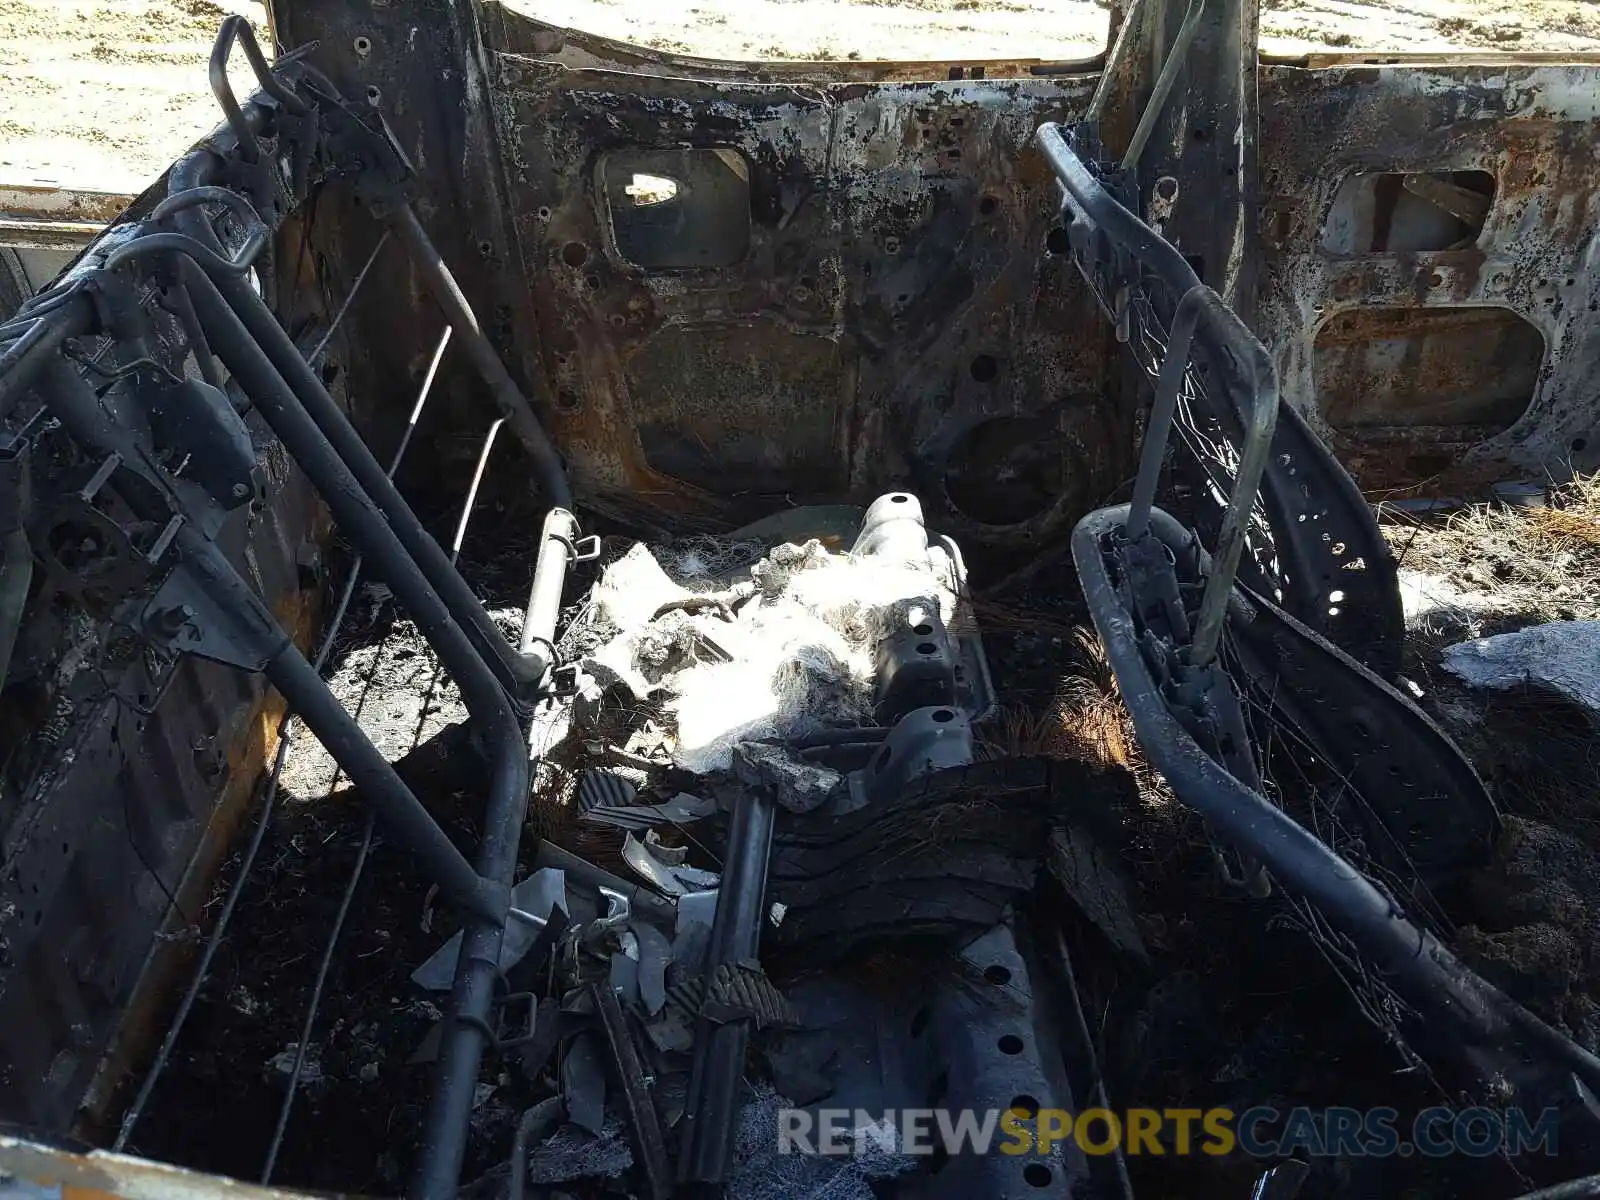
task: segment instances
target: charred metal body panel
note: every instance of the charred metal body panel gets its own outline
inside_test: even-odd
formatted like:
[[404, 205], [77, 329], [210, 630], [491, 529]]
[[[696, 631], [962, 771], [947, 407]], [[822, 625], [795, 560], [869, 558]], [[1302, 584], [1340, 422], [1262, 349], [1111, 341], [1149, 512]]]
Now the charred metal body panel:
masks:
[[[1277, 352], [1285, 397], [1299, 405], [1367, 489], [1415, 488], [1429, 494], [1471, 494], [1496, 478], [1543, 474], [1557, 463], [1588, 471], [1600, 460], [1594, 396], [1600, 383], [1600, 326], [1594, 318], [1600, 284], [1588, 266], [1600, 208], [1594, 123], [1600, 64], [1335, 64], [1263, 67], [1261, 145], [1265, 258], [1258, 330]], [[1417, 192], [1355, 194], [1353, 215], [1338, 211], [1341, 189], [1361, 173], [1481, 173], [1492, 177], [1493, 192], [1475, 235], [1470, 224], [1439, 226], [1440, 205], [1417, 198], [1409, 205], [1413, 250], [1372, 250], [1372, 236], [1328, 247], [1330, 223], [1348, 219], [1367, 230], [1408, 219], [1398, 200]]]
[[[206, 661], [153, 659], [106, 617], [80, 607], [85, 578], [54, 559], [49, 544], [83, 532], [72, 489], [83, 484], [82, 472], [58, 458], [47, 471], [36, 462], [31, 530], [42, 560], [34, 603], [23, 624], [0, 700], [0, 1119], [66, 1129], [78, 1107], [104, 1098], [86, 1094], [114, 1037], [141, 1044], [153, 1020], [154, 987], [184, 959], [182, 942], [164, 947], [153, 936], [183, 930], [203, 905], [211, 877], [242, 817], [273, 739], [272, 711], [261, 682]], [[266, 485], [259, 510], [236, 512], [220, 537], [289, 630], [304, 639], [316, 618], [319, 509], [298, 470], [254, 419], [250, 424]], [[174, 318], [153, 352], [164, 359], [183, 351]], [[123, 224], [149, 213], [162, 188], [128, 209]], [[107, 1082], [124, 1067], [114, 1046]]]
[[[1017, 66], [1005, 80], [940, 67], [937, 82], [881, 79], [896, 72], [839, 63], [839, 72], [799, 66], [751, 73], [674, 60], [539, 24], [489, 5], [481, 24], [424, 10], [405, 13], [286, 5], [279, 24], [298, 41], [318, 36], [330, 47], [325, 67], [352, 90], [376, 88], [395, 134], [417, 164], [461, 163], [459, 178], [427, 178], [442, 250], [455, 242], [490, 271], [498, 348], [525, 379], [568, 460], [580, 501], [648, 528], [734, 528], [751, 514], [822, 496], [863, 502], [897, 484], [916, 490], [941, 526], [968, 546], [1019, 545], [1067, 528], [1075, 514], [1116, 487], [1131, 465], [1132, 413], [1105, 384], [1111, 342], [1068, 262], [1042, 251], [1055, 218], [1054, 182], [1025, 148], [1035, 125], [1080, 114], [1095, 83], [1088, 66]], [[440, 68], [486, 100], [462, 113], [415, 98], [420, 56], [456, 37], [477, 39], [478, 53]], [[633, 177], [670, 179], [681, 189], [663, 204], [633, 188]], [[371, 312], [361, 321], [408, 325], [412, 314]], [[350, 50], [350, 29], [371, 40], [365, 56]]]
[[[655, 79], [547, 65], [509, 54], [496, 57], [522, 264], [557, 389], [558, 425], [582, 483], [599, 504], [626, 509], [653, 495], [690, 516], [731, 516], [727, 501], [769, 503], [778, 497], [858, 496], [903, 479], [955, 520], [957, 536], [1016, 541], [1047, 533], [1087, 499], [1115, 485], [1117, 432], [1109, 399], [1096, 384], [1104, 363], [1085, 294], [1038, 253], [1052, 223], [1048, 188], [1018, 160], [1035, 123], [1082, 107], [1086, 81], [1062, 79], [828, 86], [738, 85]], [[650, 271], [628, 260], [621, 247], [631, 225], [655, 208], [693, 203], [697, 182], [667, 204], [636, 206], [597, 179], [618, 171], [667, 171], [659, 149], [687, 143], [728, 156], [751, 215], [748, 250], [739, 262], [720, 267]], [[715, 215], [689, 212], [684, 238]]]
[[[271, 745], [273, 723], [260, 682], [214, 664], [190, 660], [150, 678], [142, 659], [101, 664], [75, 657], [53, 663], [56, 673], [37, 694], [57, 709], [40, 730], [45, 740], [22, 759], [49, 765], [1, 814], [6, 841], [0, 888], [0, 1117], [54, 1130], [67, 1127], [95, 1075], [109, 1037], [122, 1025], [133, 1038], [151, 1013], [125, 1012], [159, 929], [181, 930], [204, 903], [209, 874], [225, 853]], [[312, 594], [302, 590], [295, 554], [313, 527], [314, 511], [302, 486], [280, 492], [273, 519], [258, 526], [250, 548], [266, 589], [292, 623], [310, 629]], [[8, 720], [18, 721], [29, 681], [22, 678], [9, 699]]]
[[[424, 218], [485, 313], [489, 332], [567, 453], [580, 499], [645, 528], [732, 527], [754, 507], [914, 487], [939, 521], [970, 546], [1016, 546], [1057, 529], [1128, 478], [1137, 399], [1083, 285], [1050, 244], [1055, 188], [1026, 139], [1037, 123], [1080, 119], [1100, 79], [1099, 64], [726, 64], [660, 54], [536, 22], [494, 6], [409, 6], [405, 13], [341, 4], [276, 6], [280, 35], [291, 44], [320, 40], [322, 67], [349, 90], [375, 97], [403, 148], [425, 171]], [[1319, 58], [1314, 66], [1268, 63], [1242, 75], [1224, 112], [1177, 100], [1157, 127], [1180, 187], [1168, 230], [1276, 353], [1287, 400], [1339, 454], [1364, 486], [1441, 493], [1559, 461], [1581, 468], [1600, 460], [1588, 413], [1583, 256], [1590, 219], [1588, 65], [1372, 64]], [[1430, 251], [1330, 249], [1336, 196], [1358, 173], [1452, 177], [1487, 171], [1494, 191], [1480, 237]], [[378, 266], [391, 306], [356, 315], [354, 340], [404, 327], [420, 355], [430, 336], [415, 279], [390, 264]], [[1136, 57], [1112, 79], [1107, 128], [1131, 128], [1154, 66]], [[1259, 87], [1259, 168], [1218, 131], [1248, 118], [1250, 87]], [[1238, 195], [1240, 230], [1209, 249], [1210, 224], [1195, 217]], [[1196, 44], [1230, 46], [1252, 32], [1237, 12]], [[462, 475], [470, 468], [471, 438], [442, 447]], [[385, 422], [364, 398], [357, 414], [382, 444]], [[1355, 205], [1391, 204], [1379, 188], [1355, 188]], [[337, 229], [314, 232], [325, 254], [341, 252]], [[393, 380], [392, 365], [372, 362], [375, 383]], [[476, 409], [462, 400], [452, 414], [474, 426]], [[649, 179], [680, 188], [660, 200]]]

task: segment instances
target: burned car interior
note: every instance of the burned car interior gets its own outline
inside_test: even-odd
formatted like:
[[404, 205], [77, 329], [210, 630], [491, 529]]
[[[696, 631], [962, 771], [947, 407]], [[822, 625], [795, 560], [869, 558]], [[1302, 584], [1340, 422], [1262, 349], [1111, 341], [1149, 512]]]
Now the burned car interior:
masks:
[[[1600, 781], [1585, 721], [1563, 725], [1572, 807], [1506, 782], [1478, 741], [1553, 762], [1520, 719], [1478, 730], [1411, 627], [1392, 523], [1523, 491], [1558, 498], [1600, 469], [1600, 273], [1594, 269], [1600, 62], [1540, 55], [1264, 57], [1242, 0], [1117, 0], [1105, 52], [1088, 62], [727, 63], [656, 52], [545, 24], [489, 2], [278, 1], [266, 46], [241, 16], [223, 21], [210, 64], [221, 123], [0, 329], [0, 1182], [135, 1195], [257, 1190], [433, 1196], [1021, 1197], [1582, 1195], [1600, 1154]], [[873, 1136], [842, 1157], [782, 1153], [773, 1130], [789, 1111], [1247, 1109], [1258, 1105], [1554, 1113], [1552, 1154], [1439, 1157], [1091, 1152], [1069, 1140], [1031, 1154], [913, 1154]], [[1491, 951], [1535, 927], [1573, 948], [1561, 985]], [[1600, 526], [1566, 513], [1561, 555], [1600, 594]]]

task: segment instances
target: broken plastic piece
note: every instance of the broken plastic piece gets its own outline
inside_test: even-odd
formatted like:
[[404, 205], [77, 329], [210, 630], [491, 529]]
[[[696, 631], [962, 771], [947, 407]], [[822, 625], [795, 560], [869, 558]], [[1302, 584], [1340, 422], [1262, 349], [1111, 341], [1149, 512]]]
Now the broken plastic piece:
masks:
[[563, 1096], [570, 1121], [592, 1134], [599, 1135], [604, 1128], [606, 1087], [603, 1063], [597, 1038], [592, 1032], [581, 1032], [570, 1041], [563, 1056], [561, 1067]]
[[[537, 871], [513, 889], [513, 904], [518, 910], [548, 919], [554, 913], [559, 913], [562, 920], [554, 924], [563, 924], [568, 914], [564, 871], [553, 868], [545, 868]], [[458, 931], [440, 949], [413, 972], [411, 978], [418, 986], [430, 991], [448, 991], [452, 987], [463, 935]], [[539, 939], [541, 930], [523, 921], [510, 921], [507, 925], [500, 949], [499, 968], [502, 974], [523, 959]]]
[[666, 895], [676, 897], [685, 894], [689, 889], [677, 879], [668, 866], [655, 858], [641, 841], [635, 838], [632, 833], [627, 833], [621, 857], [631, 868], [660, 892]]
[[633, 928], [637, 941], [639, 954], [637, 979], [640, 998], [647, 1012], [652, 1016], [660, 1014], [666, 1003], [665, 974], [672, 955], [671, 944], [662, 932], [649, 923], [639, 922]]
[[663, 824], [683, 825], [699, 820], [715, 811], [716, 805], [714, 801], [685, 793], [680, 793], [667, 802], [655, 805], [633, 805], [621, 807], [595, 809], [584, 814], [583, 820], [598, 824], [604, 824], [637, 831]]
[[658, 891], [670, 897], [682, 897], [692, 892], [713, 889], [720, 880], [715, 873], [683, 865], [672, 865], [659, 859], [645, 843], [638, 840], [631, 832], [626, 834], [622, 855], [623, 860]]
[[558, 867], [563, 870], [571, 883], [589, 890], [608, 889], [627, 899], [633, 911], [670, 922], [676, 921], [676, 911], [671, 900], [648, 889], [636, 885], [583, 859], [548, 840], [543, 840], [535, 856], [535, 864], [541, 867]]
[[651, 855], [661, 863], [671, 868], [678, 868], [687, 864], [687, 846], [668, 846], [662, 842], [658, 833], [652, 829], [645, 832], [644, 845]]
[[611, 771], [591, 768], [585, 770], [579, 775], [576, 791], [578, 807], [581, 813], [586, 814], [598, 808], [619, 807], [630, 805], [638, 790], [630, 781]]

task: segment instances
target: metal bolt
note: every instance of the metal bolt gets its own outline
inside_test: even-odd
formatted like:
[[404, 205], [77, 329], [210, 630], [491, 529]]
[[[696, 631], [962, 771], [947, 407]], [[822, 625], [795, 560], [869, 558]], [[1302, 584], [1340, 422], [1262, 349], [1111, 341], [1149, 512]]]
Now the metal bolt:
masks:
[[250, 494], [250, 486], [242, 481], [233, 485], [232, 494], [236, 499], [242, 499]]
[[156, 630], [170, 636], [178, 634], [196, 615], [195, 608], [187, 603], [163, 609], [153, 615], [151, 623]]

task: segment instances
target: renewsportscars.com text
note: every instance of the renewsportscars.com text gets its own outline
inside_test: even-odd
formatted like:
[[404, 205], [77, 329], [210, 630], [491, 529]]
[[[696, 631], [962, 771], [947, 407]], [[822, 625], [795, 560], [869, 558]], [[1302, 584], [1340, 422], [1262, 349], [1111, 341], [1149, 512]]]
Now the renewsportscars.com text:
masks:
[[779, 1153], [847, 1156], [866, 1154], [970, 1154], [1047, 1155], [1070, 1143], [1088, 1154], [1206, 1155], [1386, 1157], [1390, 1156], [1467, 1157], [1558, 1153], [1558, 1113], [1552, 1108], [1533, 1114], [1516, 1109], [1430, 1107], [1406, 1121], [1395, 1108], [1278, 1109], [1264, 1106], [1245, 1110], [1185, 1108], [1069, 1111], [1015, 1107], [1005, 1110], [902, 1109], [876, 1113], [843, 1109], [779, 1109], [776, 1129]]

